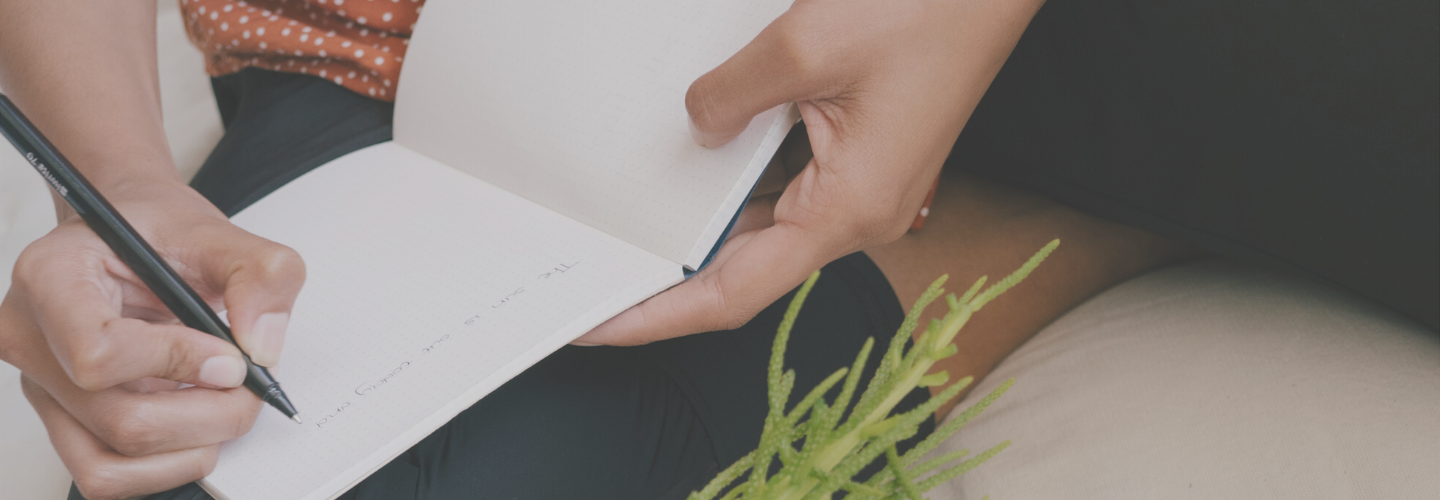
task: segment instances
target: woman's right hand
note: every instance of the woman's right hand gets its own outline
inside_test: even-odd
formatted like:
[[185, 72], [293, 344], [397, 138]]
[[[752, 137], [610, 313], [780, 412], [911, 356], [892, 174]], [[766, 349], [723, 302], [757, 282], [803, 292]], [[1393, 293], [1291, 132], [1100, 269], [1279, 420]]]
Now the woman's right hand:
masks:
[[[46, 425], [51, 440], [83, 495], [90, 500], [125, 498], [167, 490], [204, 477], [215, 465], [220, 443], [246, 433], [263, 404], [242, 385], [246, 367], [239, 349], [217, 338], [178, 324], [174, 317], [78, 216], [71, 215], [46, 236], [28, 246], [17, 261], [10, 290], [0, 305], [0, 358], [21, 369], [23, 391]], [[304, 280], [304, 264], [295, 251], [237, 228], [197, 193], [177, 181], [130, 187], [126, 192], [105, 193], [113, 204], [212, 307], [228, 316], [235, 338], [256, 363], [272, 367], [278, 361], [291, 308]]]

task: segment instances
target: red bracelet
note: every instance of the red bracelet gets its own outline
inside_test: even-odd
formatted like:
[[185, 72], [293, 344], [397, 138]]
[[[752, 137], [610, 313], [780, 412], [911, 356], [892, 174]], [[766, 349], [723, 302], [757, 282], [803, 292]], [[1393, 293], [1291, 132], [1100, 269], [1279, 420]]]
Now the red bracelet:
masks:
[[908, 231], [913, 232], [920, 230], [929, 214], [931, 204], [938, 188], [939, 180], [938, 173], [936, 179], [911, 225]]

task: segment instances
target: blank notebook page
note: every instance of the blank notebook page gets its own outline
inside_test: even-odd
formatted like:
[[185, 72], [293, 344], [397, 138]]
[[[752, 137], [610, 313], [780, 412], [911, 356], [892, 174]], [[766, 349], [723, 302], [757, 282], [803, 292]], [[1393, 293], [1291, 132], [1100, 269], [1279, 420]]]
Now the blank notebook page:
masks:
[[340, 158], [285, 186], [233, 218], [240, 227], [297, 249], [307, 264], [307, 281], [295, 305], [280, 366], [274, 373], [306, 421], [300, 426], [267, 407], [250, 433], [223, 445], [218, 467], [206, 481], [208, 490], [236, 500], [329, 499], [394, 457], [508, 379], [605, 319], [682, 279], [677, 265], [396, 145], [387, 142]]
[[791, 5], [787, 0], [635, 0], [615, 3], [578, 0], [429, 1], [411, 43], [397, 97], [395, 133], [396, 142], [675, 262], [693, 266], [708, 253], [796, 119], [791, 104], [762, 113], [738, 139], [713, 151], [696, 145], [690, 136], [684, 97], [691, 82], [728, 59]]

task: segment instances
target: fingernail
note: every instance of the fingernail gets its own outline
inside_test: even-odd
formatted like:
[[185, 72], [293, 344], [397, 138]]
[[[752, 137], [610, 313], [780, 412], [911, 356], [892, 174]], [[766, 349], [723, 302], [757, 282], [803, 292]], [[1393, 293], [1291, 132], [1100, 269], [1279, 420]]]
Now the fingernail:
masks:
[[704, 146], [705, 142], [702, 132], [697, 128], [693, 121], [694, 120], [687, 119], [689, 130], [693, 140], [698, 144]]
[[288, 325], [289, 313], [265, 313], [258, 317], [251, 332], [250, 346], [252, 350], [248, 353], [254, 363], [268, 367], [273, 366], [278, 363], [283, 346], [285, 331]]
[[244, 362], [239, 358], [231, 356], [213, 356], [204, 361], [199, 371], [199, 380], [207, 385], [224, 388], [237, 387], [244, 381], [247, 369]]
[[730, 138], [707, 133], [699, 129], [692, 120], [687, 119], [687, 121], [692, 138], [697, 144], [707, 148], [712, 148], [720, 146], [727, 142]]

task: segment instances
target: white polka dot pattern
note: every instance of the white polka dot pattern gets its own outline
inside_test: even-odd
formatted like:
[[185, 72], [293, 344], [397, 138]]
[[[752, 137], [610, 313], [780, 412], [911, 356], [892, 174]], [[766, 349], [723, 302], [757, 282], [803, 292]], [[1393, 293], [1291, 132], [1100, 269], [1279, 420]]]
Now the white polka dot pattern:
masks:
[[384, 101], [393, 101], [400, 70], [413, 27], [423, 9], [423, 0], [179, 0], [187, 31], [192, 41], [206, 54], [206, 70], [213, 76], [225, 75], [250, 67], [319, 76], [360, 94]]

